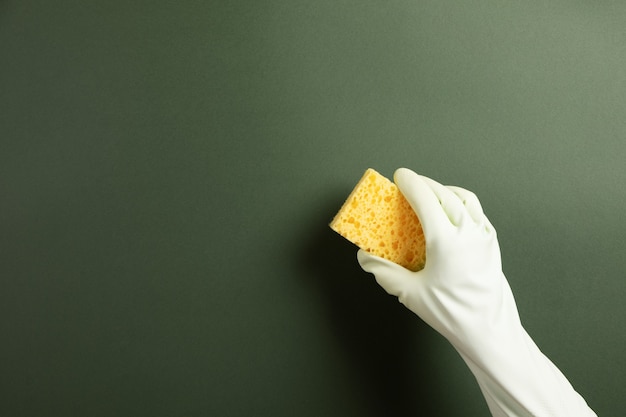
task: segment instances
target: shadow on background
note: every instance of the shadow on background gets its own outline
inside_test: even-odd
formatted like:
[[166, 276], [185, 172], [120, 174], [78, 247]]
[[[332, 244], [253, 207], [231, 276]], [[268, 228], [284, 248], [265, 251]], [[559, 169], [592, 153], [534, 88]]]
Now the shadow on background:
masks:
[[438, 416], [433, 408], [432, 388], [428, 376], [436, 373], [436, 360], [432, 362], [429, 346], [433, 340], [432, 330], [420, 319], [399, 303], [396, 297], [389, 296], [376, 282], [374, 277], [361, 269], [356, 258], [357, 247], [340, 236], [328, 227], [328, 223], [345, 198], [345, 192], [327, 197], [315, 213], [315, 218], [309, 220], [307, 245], [300, 248], [300, 261], [299, 270], [305, 270], [311, 285], [319, 290], [321, 302], [325, 304], [329, 322], [336, 340], [354, 370], [354, 383], [372, 416], [409, 415]]

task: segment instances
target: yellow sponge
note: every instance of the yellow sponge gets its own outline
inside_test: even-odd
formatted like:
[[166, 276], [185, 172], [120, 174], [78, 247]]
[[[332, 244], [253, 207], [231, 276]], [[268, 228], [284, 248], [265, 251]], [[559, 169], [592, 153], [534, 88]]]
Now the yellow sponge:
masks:
[[425, 241], [421, 225], [415, 213], [396, 185], [370, 167], [364, 174], [330, 224], [332, 229], [359, 247], [375, 255], [382, 257], [414, 271], [423, 269], [425, 262]]

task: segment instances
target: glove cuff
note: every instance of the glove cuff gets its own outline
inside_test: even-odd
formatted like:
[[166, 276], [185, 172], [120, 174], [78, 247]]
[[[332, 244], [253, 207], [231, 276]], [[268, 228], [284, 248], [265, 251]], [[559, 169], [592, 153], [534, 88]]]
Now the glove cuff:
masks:
[[476, 346], [470, 347], [455, 347], [475, 377], [485, 398], [493, 416], [597, 417], [582, 397], [575, 390], [563, 374], [540, 350], [524, 329], [520, 330], [508, 340], [503, 340], [498, 343], [484, 344], [479, 350]]

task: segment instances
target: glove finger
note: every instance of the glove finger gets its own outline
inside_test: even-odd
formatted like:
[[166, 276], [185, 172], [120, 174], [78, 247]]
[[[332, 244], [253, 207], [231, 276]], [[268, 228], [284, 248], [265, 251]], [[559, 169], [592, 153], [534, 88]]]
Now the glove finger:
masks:
[[376, 280], [381, 287], [389, 294], [398, 297], [405, 293], [409, 283], [411, 272], [405, 268], [388, 260], [374, 255], [364, 250], [360, 249], [357, 253], [357, 258], [359, 263], [364, 271], [374, 274]]
[[422, 179], [429, 185], [433, 192], [437, 197], [443, 210], [451, 224], [458, 227], [462, 225], [469, 217], [468, 211], [457, 194], [447, 187], [427, 177], [421, 176]]
[[446, 214], [442, 209], [439, 199], [432, 188], [425, 182], [423, 177], [408, 169], [404, 168], [399, 168], [394, 175], [394, 181], [415, 212], [420, 221], [427, 241], [431, 239], [436, 238], [443, 233], [442, 227], [449, 224], [449, 220]]
[[463, 188], [455, 186], [448, 186], [447, 188], [454, 192], [459, 198], [464, 205], [471, 218], [473, 219], [475, 223], [483, 223], [485, 219], [484, 213], [480, 202], [477, 196], [472, 192]]

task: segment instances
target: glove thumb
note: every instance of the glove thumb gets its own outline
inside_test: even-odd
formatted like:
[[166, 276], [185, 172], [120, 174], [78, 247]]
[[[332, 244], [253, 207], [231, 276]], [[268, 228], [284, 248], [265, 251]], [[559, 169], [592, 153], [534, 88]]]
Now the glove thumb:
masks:
[[409, 270], [395, 263], [383, 258], [374, 255], [362, 249], [357, 252], [357, 258], [359, 263], [364, 271], [374, 274], [376, 280], [381, 287], [389, 294], [397, 297], [402, 301], [411, 283], [415, 282], [415, 278]]

